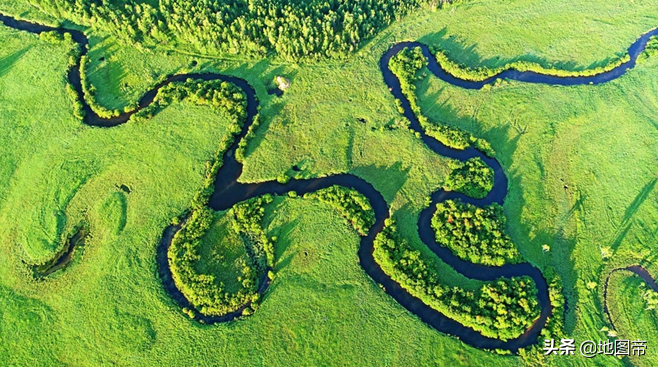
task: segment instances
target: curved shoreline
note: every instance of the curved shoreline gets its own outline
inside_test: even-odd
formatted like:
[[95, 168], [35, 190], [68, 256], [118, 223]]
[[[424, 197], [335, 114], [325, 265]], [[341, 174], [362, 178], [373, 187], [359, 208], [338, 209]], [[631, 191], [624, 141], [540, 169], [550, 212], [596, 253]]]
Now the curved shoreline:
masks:
[[658, 285], [655, 280], [647, 270], [643, 266], [639, 265], [632, 265], [626, 267], [620, 268], [616, 268], [610, 271], [607, 276], [605, 282], [604, 286], [603, 299], [603, 308], [606, 315], [610, 324], [615, 331], [617, 330], [612, 319], [611, 315], [609, 311], [607, 300], [608, 288], [610, 278], [613, 273], [621, 271], [628, 271], [634, 274], [639, 276], [643, 281], [647, 283], [650, 288], [658, 293]]
[[[474, 264], [457, 258], [450, 250], [436, 244], [432, 230], [429, 224], [437, 203], [449, 199], [458, 199], [479, 206], [495, 202], [502, 204], [507, 193], [507, 177], [497, 160], [485, 156], [475, 149], [457, 150], [448, 147], [425, 134], [402, 92], [397, 78], [387, 67], [391, 57], [407, 47], [420, 47], [429, 61], [428, 69], [437, 77], [451, 84], [465, 88], [478, 89], [501, 78], [534, 83], [566, 85], [597, 84], [618, 78], [635, 65], [638, 56], [644, 49], [649, 38], [658, 33], [656, 29], [643, 35], [628, 49], [631, 60], [609, 71], [589, 77], [561, 77], [509, 69], [480, 82], [475, 82], [456, 78], [441, 68], [426, 45], [416, 42], [401, 42], [392, 47], [380, 58], [380, 67], [383, 77], [393, 96], [401, 101], [405, 116], [411, 123], [411, 128], [420, 134], [422, 140], [433, 152], [453, 159], [464, 160], [480, 156], [494, 171], [494, 186], [485, 199], [473, 199], [458, 193], [440, 190], [432, 194], [431, 206], [421, 211], [418, 222], [418, 230], [421, 240], [446, 263], [469, 278], [486, 281], [503, 277], [530, 276], [536, 284], [541, 312], [540, 316], [526, 332], [517, 338], [505, 341], [489, 338], [448, 318], [413, 296], [385, 274], [373, 258], [373, 244], [375, 236], [383, 229], [385, 219], [390, 216], [388, 205], [379, 192], [368, 182], [349, 173], [307, 180], [291, 180], [284, 185], [274, 181], [254, 184], [242, 184], [237, 181], [242, 171], [242, 165], [235, 158], [235, 151], [251, 125], [257, 112], [258, 103], [255, 91], [245, 80], [235, 77], [212, 73], [181, 74], [170, 76], [150, 90], [140, 99], [137, 109], [109, 119], [100, 118], [84, 99], [80, 77], [80, 58], [68, 72], [67, 78], [76, 91], [85, 111], [84, 123], [91, 126], [108, 127], [116, 126], [128, 121], [132, 115], [152, 102], [160, 88], [169, 83], [188, 79], [221, 80], [233, 83], [244, 91], [247, 97], [247, 119], [241, 131], [223, 157], [224, 163], [216, 176], [215, 189], [208, 205], [215, 210], [224, 210], [241, 201], [265, 194], [284, 194], [292, 190], [302, 194], [335, 185], [340, 185], [357, 190], [367, 197], [373, 208], [376, 220], [366, 236], [362, 237], [358, 253], [361, 265], [366, 273], [400, 304], [427, 324], [444, 333], [455, 336], [471, 346], [489, 349], [504, 349], [514, 351], [537, 342], [537, 338], [552, 310], [549, 299], [547, 283], [538, 269], [528, 263], [514, 264], [495, 267]], [[157, 262], [164, 289], [181, 307], [188, 307], [189, 303], [174, 284], [168, 264], [167, 253], [171, 240], [179, 227], [169, 226], [165, 230], [157, 252]], [[36, 33], [55, 31], [61, 34], [68, 33], [81, 47], [81, 56], [88, 53], [88, 38], [80, 31], [57, 28], [18, 20], [0, 13], [0, 21], [11, 28]], [[241, 310], [218, 318], [203, 318], [203, 322], [213, 323], [233, 320], [241, 314]], [[259, 290], [261, 294], [266, 291], [269, 281], [263, 281]]]

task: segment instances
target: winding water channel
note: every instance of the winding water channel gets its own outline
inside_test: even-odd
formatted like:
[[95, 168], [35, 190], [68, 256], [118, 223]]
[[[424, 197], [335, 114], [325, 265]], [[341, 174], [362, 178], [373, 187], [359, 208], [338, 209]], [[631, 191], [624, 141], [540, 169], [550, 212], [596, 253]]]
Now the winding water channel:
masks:
[[632, 265], [630, 266], [613, 269], [606, 278], [604, 286], [603, 299], [603, 305], [604, 311], [611, 325], [613, 330], [618, 331], [614, 323], [612, 316], [609, 311], [608, 304], [608, 289], [610, 278], [615, 272], [626, 271], [630, 272], [638, 276], [654, 291], [658, 292], [658, 285], [654, 279], [648, 271], [643, 266], [639, 265]]
[[[281, 195], [293, 190], [301, 195], [334, 185], [339, 185], [357, 190], [368, 198], [374, 210], [376, 221], [366, 236], [362, 237], [358, 253], [361, 265], [366, 273], [400, 304], [425, 322], [441, 332], [455, 336], [471, 346], [490, 349], [498, 348], [514, 351], [535, 343], [552, 310], [549, 300], [547, 284], [540, 271], [529, 263], [493, 267], [475, 264], [459, 259], [448, 249], [437, 244], [430, 223], [436, 204], [449, 199], [457, 199], [479, 206], [495, 203], [502, 204], [507, 193], [508, 182], [504, 172], [497, 160], [488, 157], [474, 149], [458, 150], [450, 148], [425, 134], [401, 91], [399, 82], [388, 66], [391, 58], [406, 47], [420, 47], [429, 61], [428, 68], [434, 75], [451, 84], [465, 88], [480, 88], [502, 77], [525, 82], [567, 85], [603, 83], [619, 77], [635, 65], [637, 57], [644, 49], [649, 38], [658, 32], [654, 30], [641, 36], [628, 50], [631, 60], [610, 71], [591, 77], [559, 77], [513, 70], [507, 70], [482, 82], [472, 82], [456, 78], [442, 69], [425, 45], [415, 42], [404, 42], [396, 44], [386, 52], [380, 60], [380, 67], [384, 81], [388, 86], [393, 96], [401, 101], [405, 116], [411, 123], [411, 128], [420, 134], [422, 140], [434, 153], [462, 161], [478, 156], [494, 170], [494, 186], [485, 199], [474, 199], [458, 193], [439, 190], [431, 195], [431, 205], [419, 214], [418, 231], [421, 239], [436, 255], [466, 277], [484, 281], [494, 280], [503, 277], [530, 276], [536, 284], [541, 311], [540, 316], [526, 332], [517, 338], [506, 341], [485, 337], [436, 311], [413, 296], [385, 274], [373, 258], [373, 241], [383, 228], [385, 220], [390, 214], [388, 205], [380, 193], [369, 182], [350, 174], [343, 174], [322, 178], [301, 180], [293, 179], [287, 183], [269, 182], [246, 184], [238, 182], [243, 167], [235, 158], [235, 151], [251, 125], [259, 107], [255, 91], [245, 80], [236, 77], [213, 73], [180, 74], [171, 76], [146, 93], [140, 100], [136, 110], [108, 119], [99, 117], [85, 101], [80, 80], [79, 60], [68, 72], [68, 80], [76, 91], [86, 113], [84, 122], [90, 126], [109, 127], [116, 126], [128, 121], [131, 115], [150, 104], [161, 87], [169, 83], [188, 79], [223, 80], [234, 84], [243, 90], [247, 97], [247, 120], [241, 131], [223, 157], [224, 163], [216, 177], [214, 193], [208, 205], [215, 210], [225, 210], [242, 201], [265, 194]], [[165, 289], [180, 306], [191, 308], [190, 304], [173, 282], [167, 258], [167, 253], [173, 236], [180, 227], [171, 226], [166, 228], [157, 251], [157, 260], [160, 276]], [[36, 33], [52, 31], [71, 34], [73, 40], [81, 46], [81, 55], [88, 53], [88, 38], [80, 31], [52, 27], [20, 20], [0, 14], [0, 22], [11, 28]], [[208, 323], [228, 321], [240, 316], [241, 310], [222, 317], [199, 317], [200, 321]], [[260, 293], [264, 293], [269, 283], [264, 279], [261, 283]]]

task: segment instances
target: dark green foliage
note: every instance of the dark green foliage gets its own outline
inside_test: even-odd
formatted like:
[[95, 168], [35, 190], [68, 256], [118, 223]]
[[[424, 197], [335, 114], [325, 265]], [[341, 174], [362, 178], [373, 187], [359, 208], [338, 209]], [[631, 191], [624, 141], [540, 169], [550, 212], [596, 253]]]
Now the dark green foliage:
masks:
[[501, 205], [495, 204], [483, 207], [479, 207], [458, 201], [448, 200], [437, 205], [437, 209], [432, 219], [432, 227], [435, 231], [436, 241], [440, 244], [452, 250], [454, 254], [463, 259], [475, 263], [487, 265], [500, 266], [506, 263], [516, 263], [521, 260], [520, 255], [504, 229], [505, 225], [505, 218]]
[[242, 240], [250, 259], [250, 263], [242, 262], [240, 271], [241, 288], [235, 293], [225, 292], [225, 285], [217, 280], [213, 274], [202, 274], [197, 271], [196, 263], [202, 259], [199, 255], [199, 247], [203, 238], [208, 232], [213, 221], [213, 213], [206, 206], [192, 211], [187, 221], [174, 237], [168, 253], [169, 265], [176, 285], [198, 312], [208, 316], [219, 316], [236, 311], [249, 305], [259, 299], [258, 289], [260, 280], [272, 269], [274, 261], [274, 253], [272, 241], [266, 236], [261, 224], [264, 213], [264, 206], [272, 201], [271, 196], [267, 195], [235, 205], [228, 214], [233, 220], [231, 230], [235, 231]]
[[417, 115], [418, 119], [426, 134], [434, 138], [449, 147], [462, 150], [472, 146], [485, 154], [489, 157], [494, 157], [495, 152], [491, 146], [485, 139], [477, 138], [465, 131], [458, 128], [445, 125], [437, 125], [430, 122], [425, 116]]
[[[493, 149], [487, 141], [483, 139], [477, 138], [467, 132], [457, 128], [443, 125], [437, 125], [429, 121], [422, 113], [417, 101], [415, 92], [416, 88], [414, 82], [419, 79], [418, 72], [428, 64], [427, 58], [424, 56], [420, 47], [407, 48], [395, 55], [391, 60], [389, 64], [390, 69], [398, 78], [400, 82], [401, 90], [409, 102], [411, 108], [425, 132], [429, 136], [434, 138], [449, 147], [456, 149], [465, 149], [471, 146], [481, 151], [489, 157], [493, 157], [495, 153]], [[398, 109], [402, 114], [404, 111], [400, 102], [398, 102]]]
[[[64, 35], [58, 32], [54, 31], [51, 31], [47, 32], [43, 32], [39, 34], [39, 38], [44, 41], [54, 44], [56, 44], [61, 43], [64, 39]], [[70, 35], [70, 34], [66, 33], [68, 34], [70, 39]]]
[[555, 269], [550, 267], [543, 271], [543, 272], [548, 284], [549, 297], [553, 311], [551, 315], [548, 319], [546, 325], [541, 332], [542, 337], [547, 338], [552, 338], [556, 339], [564, 337], [567, 335], [564, 327], [565, 315], [565, 299], [563, 292], [562, 279]]
[[[189, 79], [184, 82], [172, 83], [167, 84], [161, 88], [151, 104], [138, 112], [132, 117], [136, 120], [145, 120], [150, 118], [173, 102], [187, 100], [200, 105], [207, 105], [225, 114], [230, 118], [232, 123], [241, 122], [246, 118], [246, 98], [243, 92], [237, 87], [230, 83], [217, 80], [205, 81]], [[239, 127], [235, 133], [239, 132]]]
[[355, 50], [365, 41], [398, 18], [425, 4], [428, 0], [309, 0], [305, 1], [285, 0], [231, 0], [227, 1], [211, 0], [161, 0], [155, 5], [133, 1], [113, 0], [37, 0], [38, 6], [52, 14], [97, 27], [126, 42], [171, 43], [190, 45], [201, 51], [239, 53], [261, 56], [271, 52], [288, 59], [331, 57], [342, 57]]
[[340, 186], [331, 186], [331, 187], [306, 194], [303, 198], [313, 198], [328, 204], [339, 212], [354, 228], [362, 236], [367, 235], [367, 231], [374, 225], [375, 219], [373, 210], [367, 198], [357, 191]]
[[85, 117], [85, 113], [82, 102], [81, 102], [77, 93], [72, 85], [67, 83], [66, 86], [66, 90], [67, 94], [73, 103], [74, 110], [73, 111], [74, 116], [81, 121]]
[[233, 223], [233, 229], [242, 235], [249, 244], [248, 250], [259, 272], [265, 272], [274, 267], [274, 262], [275, 256], [273, 242], [267, 237], [261, 224], [264, 214], [264, 205], [271, 203], [273, 199], [271, 195], [265, 195], [236, 205], [230, 211], [235, 219]]
[[455, 160], [450, 162], [449, 166], [452, 170], [445, 183], [444, 188], [449, 191], [457, 191], [474, 198], [485, 198], [493, 187], [494, 174], [492, 169], [480, 158], [476, 157], [463, 162]]
[[222, 140], [212, 161], [207, 162], [205, 180], [202, 188], [192, 200], [190, 213], [187, 220], [174, 237], [168, 253], [169, 264], [175, 284], [199, 313], [206, 315], [222, 315], [239, 310], [258, 300], [259, 279], [273, 266], [274, 255], [272, 242], [267, 238], [260, 224], [264, 211], [262, 206], [273, 200], [268, 196], [251, 200], [234, 206], [229, 213], [234, 219], [233, 229], [242, 240], [251, 260], [249, 264], [243, 262], [241, 266], [241, 289], [233, 293], [226, 292], [222, 283], [217, 281], [213, 274], [200, 274], [195, 265], [200, 260], [199, 251], [200, 242], [209, 230], [213, 220], [212, 211], [206, 206], [213, 191], [215, 178], [222, 164], [222, 157], [240, 131], [246, 117], [246, 99], [243, 92], [233, 84], [220, 81], [201, 81], [189, 79], [184, 82], [168, 84], [161, 88], [151, 104], [133, 115], [133, 119], [139, 121], [148, 119], [167, 106], [177, 101], [188, 100], [199, 105], [207, 105], [225, 114], [229, 119], [228, 135]]
[[539, 316], [539, 307], [536, 299], [537, 291], [533, 281], [526, 277], [506, 279], [502, 278], [485, 284], [475, 292], [467, 291], [457, 287], [450, 287], [440, 284], [440, 276], [425, 262], [419, 251], [412, 249], [408, 242], [399, 235], [392, 220], [387, 220], [386, 227], [377, 237], [374, 244], [375, 249], [374, 254], [376, 260], [387, 274], [413, 295], [419, 298], [425, 303], [448, 317], [489, 337], [505, 340], [517, 337], [527, 330]]

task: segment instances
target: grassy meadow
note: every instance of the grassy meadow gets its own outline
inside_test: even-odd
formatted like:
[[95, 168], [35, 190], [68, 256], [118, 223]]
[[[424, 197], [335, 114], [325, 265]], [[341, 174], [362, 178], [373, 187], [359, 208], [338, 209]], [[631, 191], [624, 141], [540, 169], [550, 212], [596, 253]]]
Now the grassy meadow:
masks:
[[655, 309], [650, 310], [646, 309], [646, 303], [642, 298], [642, 291], [641, 287], [644, 282], [641, 278], [631, 272], [622, 270], [612, 273], [609, 280], [607, 300], [610, 313], [617, 330], [619, 339], [632, 340], [641, 340], [648, 341], [645, 355], [641, 356], [631, 356], [631, 362], [636, 366], [652, 366], [657, 363], [658, 353], [648, 347], [651, 340], [655, 340], [658, 335], [657, 332], [658, 328], [657, 317]]
[[[166, 223], [184, 210], [203, 181], [204, 168], [226, 128], [225, 117], [185, 102], [172, 105], [147, 122], [109, 129], [87, 128], [73, 117], [73, 106], [65, 92], [66, 50], [30, 35], [0, 27], [0, 149], [0, 361], [1, 365], [372, 365], [522, 365], [525, 360], [474, 349], [425, 325], [379, 289], [357, 264], [358, 237], [336, 212], [315, 200], [280, 198], [268, 206], [265, 231], [277, 238], [277, 275], [257, 312], [244, 320], [205, 327], [189, 320], [165, 293], [156, 274], [155, 250]], [[191, 71], [217, 71], [246, 78], [258, 92], [263, 122], [249, 145], [241, 182], [272, 180], [299, 167], [304, 178], [349, 171], [371, 182], [389, 203], [402, 235], [434, 262], [445, 283], [473, 290], [479, 283], [464, 278], [425, 249], [416, 232], [416, 220], [430, 193], [444, 186], [449, 160], [431, 153], [412, 133], [397, 127], [402, 120], [379, 72], [378, 59], [395, 41], [416, 40], [440, 47], [455, 61], [470, 66], [499, 66], [518, 59], [574, 70], [600, 65], [622, 53], [641, 34], [658, 25], [658, 12], [651, 1], [482, 1], [469, 1], [434, 12], [422, 10], [388, 27], [348, 61], [297, 64], [200, 54], [181, 46], [159, 49], [128, 48], [92, 29], [89, 77], [98, 90], [98, 102], [111, 109], [131, 104], [166, 74]], [[506, 82], [487, 91], [466, 91], [429, 76], [418, 83], [418, 97], [423, 112], [430, 120], [463, 128], [492, 143], [511, 183], [504, 207], [508, 232], [524, 258], [543, 269], [554, 268], [562, 276], [567, 300], [566, 333], [577, 340], [605, 338], [600, 329], [608, 324], [602, 310], [603, 281], [612, 268], [653, 261], [658, 218], [656, 186], [658, 134], [655, 112], [658, 107], [658, 59], [651, 59], [617, 80], [600, 86], [558, 87]], [[70, 267], [43, 282], [31, 281], [25, 264], [50, 258], [61, 245], [61, 239], [82, 221], [90, 225], [92, 236]], [[650, 349], [658, 343], [655, 313], [641, 313], [632, 286], [615, 294], [615, 307], [639, 319]], [[20, 1], [0, 0], [0, 11], [31, 19], [54, 20]], [[590, 360], [577, 356], [573, 358], [545, 358], [548, 365], [620, 365], [625, 362], [604, 355]], [[275, 75], [290, 77], [292, 85], [282, 98], [266, 94]], [[209, 236], [218, 241], [227, 230], [220, 215]], [[204, 249], [214, 257], [222, 247]], [[244, 256], [230, 250], [220, 256]]]

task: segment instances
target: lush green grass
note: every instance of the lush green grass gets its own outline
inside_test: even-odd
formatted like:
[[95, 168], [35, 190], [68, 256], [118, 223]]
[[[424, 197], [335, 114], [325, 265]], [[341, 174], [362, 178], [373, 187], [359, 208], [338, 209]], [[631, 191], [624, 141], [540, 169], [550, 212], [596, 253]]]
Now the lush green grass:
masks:
[[[508, 365], [522, 362], [473, 349], [422, 324], [376, 287], [357, 264], [358, 237], [333, 210], [314, 201], [295, 199], [278, 200], [268, 212], [268, 231], [277, 236], [278, 274], [260, 309], [246, 321], [204, 328], [188, 320], [162, 290], [156, 275], [155, 248], [166, 223], [185, 208], [203, 181], [205, 161], [211, 158], [225, 126], [223, 116], [212, 115], [208, 108], [176, 103], [147, 122], [107, 130], [86, 128], [76, 121], [64, 89], [65, 51], [30, 36], [0, 28], [0, 120], [4, 133], [0, 137], [0, 239], [0, 345], [0, 364], [66, 365], [136, 364], [178, 365], [246, 364], [299, 365], [359, 363], [399, 365], [458, 364]], [[97, 33], [92, 39], [90, 79], [97, 88], [99, 102], [115, 109], [131, 103], [164, 74], [185, 70], [196, 59], [194, 70], [216, 70], [244, 77], [257, 89], [264, 120], [248, 150], [242, 181], [272, 180], [298, 165], [306, 177], [350, 171], [373, 183], [390, 204], [401, 234], [433, 261], [445, 283], [472, 289], [479, 284], [465, 279], [428, 253], [416, 234], [417, 214], [431, 192], [441, 188], [449, 171], [446, 160], [434, 154], [405, 129], [387, 129], [401, 119], [378, 71], [378, 58], [395, 41], [410, 39], [437, 45], [459, 63], [496, 67], [517, 59], [574, 69], [601, 64], [622, 53], [640, 34], [658, 25], [658, 14], [651, 1], [520, 1], [510, 2], [475, 1], [436, 12], [421, 11], [386, 29], [348, 62], [300, 65], [241, 60], [126, 48]], [[651, 261], [658, 215], [654, 188], [656, 172], [658, 85], [654, 82], [658, 61], [649, 60], [623, 78], [603, 86], [555, 87], [510, 83], [485, 91], [464, 91], [428, 77], [418, 86], [422, 111], [433, 120], [459, 126], [491, 142], [511, 181], [505, 208], [508, 230], [523, 255], [541, 267], [554, 266], [564, 279], [569, 306], [567, 333], [578, 340], [601, 337], [600, 328], [606, 324], [601, 307], [601, 275], [612, 265], [627, 265], [631, 252]], [[65, 233], [83, 219], [90, 221], [93, 235], [80, 258], [66, 271], [43, 283], [31, 283], [20, 260], [36, 261], [51, 256]], [[275, 74], [290, 77], [292, 86], [281, 99], [265, 94]], [[17, 2], [2, 0], [0, 9], [40, 19], [43, 15]], [[604, 262], [598, 245], [612, 247], [614, 256]], [[551, 364], [568, 364], [574, 361], [551, 357]], [[129, 195], [115, 187], [123, 183], [132, 189]], [[599, 284], [593, 291], [587, 288], [589, 281]], [[542, 244], [552, 248], [543, 254]], [[650, 335], [649, 346], [658, 341]]]
[[635, 366], [655, 366], [658, 361], [658, 353], [650, 347], [650, 343], [658, 338], [658, 316], [655, 309], [645, 310], [646, 303], [642, 298], [643, 291], [641, 287], [645, 283], [640, 277], [628, 271], [618, 271], [611, 274], [609, 282], [607, 300], [609, 310], [616, 328], [617, 339], [636, 340], [648, 341], [645, 355], [628, 357]]

